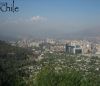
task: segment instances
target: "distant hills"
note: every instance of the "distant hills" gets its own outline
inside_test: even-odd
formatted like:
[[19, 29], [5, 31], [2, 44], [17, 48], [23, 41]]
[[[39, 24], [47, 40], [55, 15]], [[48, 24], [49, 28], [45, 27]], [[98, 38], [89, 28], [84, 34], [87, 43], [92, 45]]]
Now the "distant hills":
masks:
[[86, 29], [80, 32], [82, 35], [90, 37], [96, 37], [100, 36], [100, 28], [93, 28], [89, 29]]
[[[31, 38], [29, 37], [34, 38], [41, 38], [39, 39], [48, 38], [50, 37], [51, 38], [64, 39], [85, 39], [92, 40], [96, 40], [100, 41], [100, 28], [99, 27], [95, 28], [85, 29], [74, 33], [70, 33], [66, 32], [63, 34], [64, 33], [59, 33], [55, 32], [55, 33], [51, 31], [52, 32], [48, 32], [45, 34], [44, 35], [41, 31], [39, 36], [38, 34], [36, 35], [35, 36], [33, 32], [33, 35], [31, 34], [25, 36], [24, 34], [24, 37], [22, 33], [21, 39], [25, 37]], [[3, 40], [16, 40], [20, 39], [19, 35], [13, 35], [15, 36], [12, 35], [8, 36], [4, 36], [3, 33], [1, 36], [0, 34], [0, 39]]]
[[89, 29], [85, 29], [74, 33], [64, 34], [64, 36], [63, 34], [64, 38], [75, 39], [82, 39], [95, 40], [100, 40], [100, 28], [93, 28]]
[[97, 28], [86, 29], [80, 32], [78, 32], [80, 37], [82, 37], [92, 40], [100, 41], [100, 28], [99, 27]]

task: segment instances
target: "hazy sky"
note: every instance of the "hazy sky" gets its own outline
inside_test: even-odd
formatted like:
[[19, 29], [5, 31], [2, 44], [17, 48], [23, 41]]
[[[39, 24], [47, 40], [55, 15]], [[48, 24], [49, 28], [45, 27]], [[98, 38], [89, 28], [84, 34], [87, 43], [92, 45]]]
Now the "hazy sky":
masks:
[[[0, 34], [3, 36], [15, 36], [19, 37], [23, 35], [31, 35], [36, 36], [34, 35], [42, 36], [53, 35], [55, 36], [65, 34], [72, 32], [77, 32], [86, 29], [88, 29], [100, 27], [100, 0], [15, 0], [15, 6], [18, 6], [20, 11], [15, 13], [9, 12], [4, 13], [0, 12]], [[13, 0], [0, 0], [1, 1], [6, 1], [9, 3], [13, 2], [11, 1]]]

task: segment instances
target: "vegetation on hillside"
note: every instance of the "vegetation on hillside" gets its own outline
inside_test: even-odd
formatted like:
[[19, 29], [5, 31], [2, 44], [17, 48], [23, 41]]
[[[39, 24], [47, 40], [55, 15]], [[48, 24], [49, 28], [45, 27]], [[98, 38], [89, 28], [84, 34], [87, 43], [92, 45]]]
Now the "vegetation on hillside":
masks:
[[80, 56], [74, 55], [68, 55], [65, 53], [59, 54], [61, 53], [54, 53], [52, 54], [48, 53], [44, 54], [44, 59], [40, 60], [42, 61], [37, 61], [37, 62], [33, 59], [31, 58], [35, 58], [32, 55], [32, 51], [29, 49], [22, 48], [14, 46], [12, 46], [8, 43], [1, 41], [0, 42], [0, 86], [99, 86], [100, 84], [100, 71], [99, 73], [100, 67], [100, 58], [95, 56], [91, 57], [84, 56], [78, 55]]

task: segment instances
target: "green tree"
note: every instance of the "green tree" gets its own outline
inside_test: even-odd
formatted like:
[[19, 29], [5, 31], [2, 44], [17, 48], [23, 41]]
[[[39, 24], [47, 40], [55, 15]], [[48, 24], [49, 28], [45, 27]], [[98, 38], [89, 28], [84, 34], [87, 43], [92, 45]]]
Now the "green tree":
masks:
[[55, 71], [54, 67], [50, 66], [46, 66], [48, 67], [44, 67], [38, 74], [36, 78], [35, 84], [37, 85], [35, 86], [81, 86], [81, 82], [83, 78], [81, 74], [78, 72], [74, 70], [68, 69], [70, 70], [66, 70], [58, 71], [60, 72]]

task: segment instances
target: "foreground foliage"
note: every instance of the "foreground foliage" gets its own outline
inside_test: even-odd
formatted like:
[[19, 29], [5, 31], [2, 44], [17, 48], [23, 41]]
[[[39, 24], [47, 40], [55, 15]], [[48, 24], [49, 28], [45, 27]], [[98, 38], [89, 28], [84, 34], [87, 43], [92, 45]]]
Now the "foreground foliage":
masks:
[[[41, 70], [38, 74], [36, 78], [35, 85], [36, 86], [99, 86], [99, 82], [97, 81], [100, 81], [100, 77], [98, 80], [98, 78], [90, 77], [93, 75], [88, 76], [84, 76], [84, 74], [82, 74], [82, 72], [74, 70], [75, 69], [67, 69], [66, 71], [66, 69], [59, 71], [55, 71], [54, 67], [52, 66], [47, 66], [42, 69]], [[95, 79], [97, 80], [94, 80]]]
[[[100, 58], [97, 57], [93, 57], [89, 58], [84, 56], [74, 56], [63, 54], [51, 54], [49, 53], [45, 54], [45, 57], [48, 57], [42, 60], [37, 62], [29, 58], [29, 55], [31, 58], [32, 53], [30, 50], [13, 46], [10, 45], [10, 44], [0, 41], [0, 86], [100, 86], [100, 74], [99, 70], [100, 66], [99, 64], [100, 62]], [[31, 67], [31, 71], [30, 69]]]

